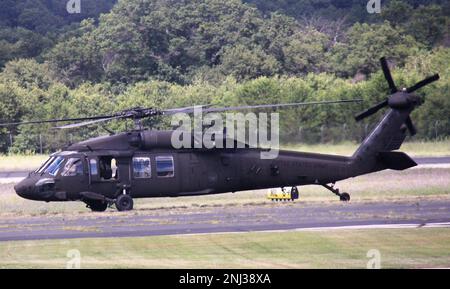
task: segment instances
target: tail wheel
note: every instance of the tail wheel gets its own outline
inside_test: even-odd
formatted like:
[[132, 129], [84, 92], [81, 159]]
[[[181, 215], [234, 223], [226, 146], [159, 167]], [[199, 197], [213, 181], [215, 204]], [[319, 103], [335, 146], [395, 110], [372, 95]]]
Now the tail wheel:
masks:
[[131, 196], [127, 194], [122, 194], [118, 196], [115, 202], [116, 207], [118, 211], [128, 211], [133, 209], [133, 200]]
[[345, 202], [349, 202], [350, 200], [350, 196], [349, 194], [344, 192], [345, 193], [341, 193], [340, 196], [340, 200]]
[[87, 207], [91, 209], [92, 211], [97, 212], [103, 212], [107, 209], [108, 205], [108, 203], [106, 202], [94, 200], [90, 200], [92, 201], [86, 201]]

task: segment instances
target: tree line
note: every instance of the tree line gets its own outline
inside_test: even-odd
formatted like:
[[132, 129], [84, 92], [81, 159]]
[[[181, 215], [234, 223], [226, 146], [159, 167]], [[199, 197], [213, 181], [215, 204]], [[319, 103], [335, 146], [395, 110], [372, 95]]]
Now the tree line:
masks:
[[[380, 56], [388, 56], [398, 86], [408, 86], [434, 72], [441, 73], [441, 80], [420, 92], [427, 95], [427, 101], [413, 116], [421, 138], [435, 138], [432, 124], [437, 120], [444, 136], [450, 134], [449, 71], [450, 64], [449, 1], [383, 1], [382, 14], [369, 14], [365, 9], [366, 1], [301, 0], [297, 1], [233, 0], [158, 0], [99, 1], [82, 0], [82, 14], [66, 14], [64, 1], [49, 0], [29, 1], [2, 1], [0, 12], [0, 119], [4, 121], [84, 116], [107, 113], [135, 106], [172, 107], [200, 104], [213, 104], [223, 106], [268, 103], [363, 98], [363, 104], [290, 109], [281, 112], [282, 138], [285, 142], [295, 141], [300, 127], [317, 132], [323, 124], [330, 127], [355, 126], [349, 139], [359, 140], [361, 136], [352, 118], [355, 113], [382, 99], [388, 91], [378, 63]], [[104, 127], [92, 127], [66, 132], [51, 131], [49, 125], [1, 129], [0, 150], [5, 153], [9, 149], [15, 152], [36, 151], [38, 143], [35, 136], [40, 134], [47, 137], [45, 150], [53, 150], [65, 143], [105, 133]], [[110, 123], [107, 129], [124, 130], [126, 123]], [[164, 127], [168, 123], [162, 119], [147, 125]], [[317, 133], [303, 141], [318, 142]], [[12, 149], [10, 135], [14, 135]], [[376, 117], [366, 121], [373, 123]]]

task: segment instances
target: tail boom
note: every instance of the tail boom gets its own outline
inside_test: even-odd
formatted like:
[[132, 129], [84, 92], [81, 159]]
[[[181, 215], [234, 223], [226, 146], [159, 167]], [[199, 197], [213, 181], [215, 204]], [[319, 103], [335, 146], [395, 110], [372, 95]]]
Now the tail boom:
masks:
[[409, 118], [412, 108], [409, 109], [390, 109], [385, 115], [381, 121], [355, 152], [351, 158], [352, 160], [350, 164], [352, 175], [355, 176], [390, 168], [399, 170], [408, 168], [417, 164], [405, 154], [398, 152], [391, 152], [394, 150], [398, 150], [401, 146], [406, 136], [405, 120]]

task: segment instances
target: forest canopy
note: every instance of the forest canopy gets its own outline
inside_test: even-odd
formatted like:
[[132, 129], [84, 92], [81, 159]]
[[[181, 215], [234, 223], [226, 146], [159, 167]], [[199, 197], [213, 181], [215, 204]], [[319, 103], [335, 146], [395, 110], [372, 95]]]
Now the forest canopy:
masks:
[[[376, 121], [376, 117], [357, 125], [351, 117], [358, 111], [384, 98], [389, 90], [380, 72], [379, 57], [387, 56], [397, 82], [403, 86], [410, 85], [430, 74], [439, 72], [442, 79], [419, 93], [427, 95], [426, 103], [413, 116], [421, 139], [450, 136], [449, 68], [450, 64], [450, 1], [382, 0], [381, 13], [368, 14], [365, 0], [182, 0], [81, 0], [81, 13], [70, 14], [66, 9], [67, 0], [5, 0], [0, 2], [0, 118], [1, 122], [89, 115], [108, 113], [135, 106], [173, 107], [196, 104], [237, 105], [264, 103], [362, 98], [364, 104], [356, 105], [288, 110], [282, 112], [282, 138], [286, 141], [322, 141], [359, 140], [363, 130]], [[40, 134], [45, 140], [44, 149], [48, 151], [56, 149], [65, 143], [104, 133], [101, 127], [93, 127], [75, 131], [56, 132], [47, 125], [0, 129], [0, 152], [37, 151]], [[125, 130], [125, 123], [112, 123], [107, 126], [115, 130]], [[301, 136], [301, 130], [311, 131], [310, 136]], [[328, 129], [324, 138], [324, 126]]]

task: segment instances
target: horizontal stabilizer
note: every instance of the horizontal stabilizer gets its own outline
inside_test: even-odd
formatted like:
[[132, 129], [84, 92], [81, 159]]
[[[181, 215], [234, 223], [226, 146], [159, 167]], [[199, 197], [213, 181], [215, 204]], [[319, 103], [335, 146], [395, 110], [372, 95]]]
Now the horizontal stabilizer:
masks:
[[417, 165], [417, 163], [406, 154], [402, 152], [379, 152], [377, 157], [380, 162], [385, 166], [390, 169], [397, 170], [404, 170]]

